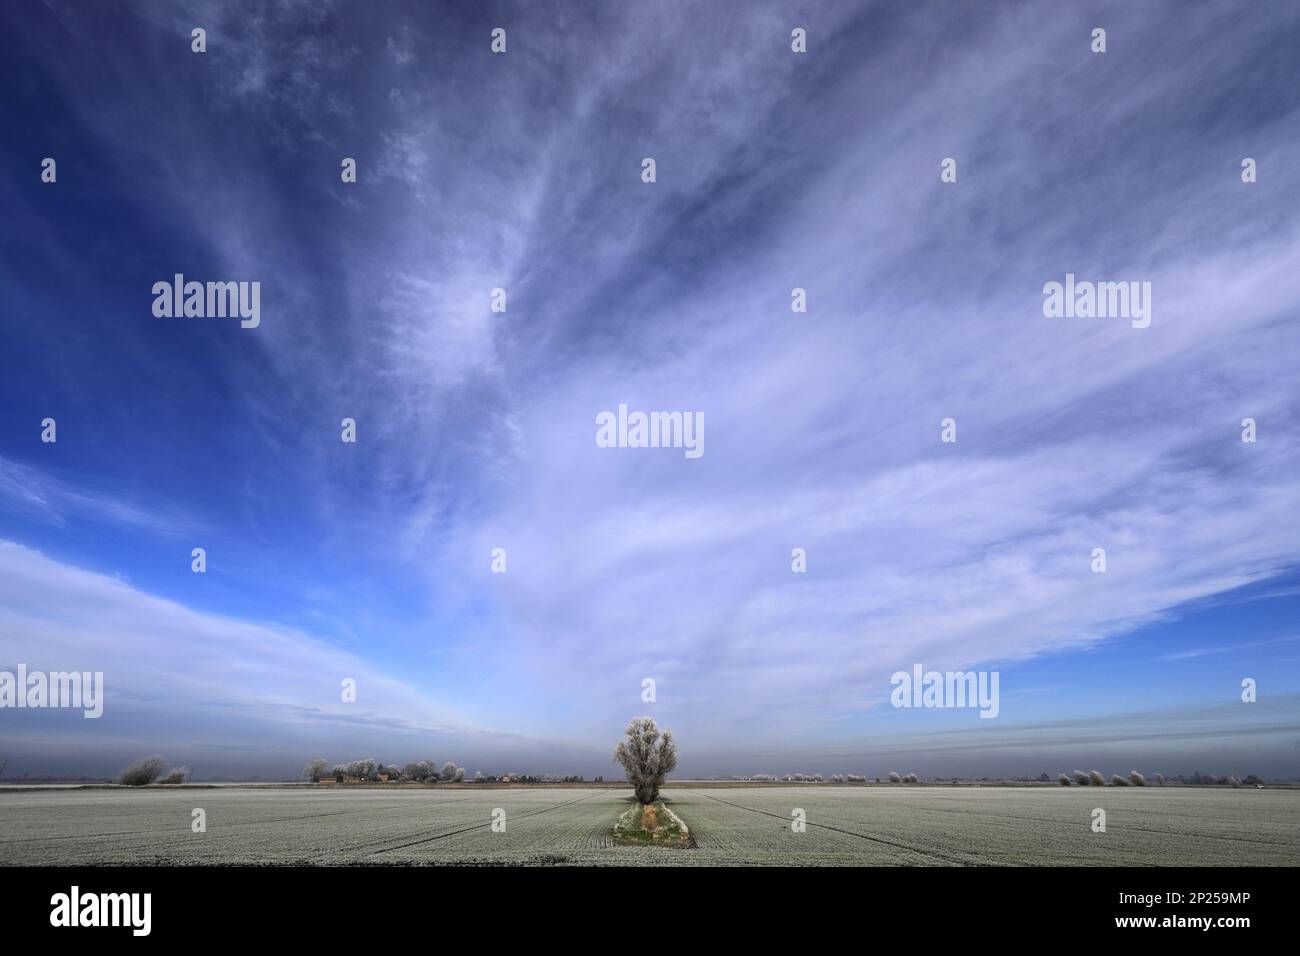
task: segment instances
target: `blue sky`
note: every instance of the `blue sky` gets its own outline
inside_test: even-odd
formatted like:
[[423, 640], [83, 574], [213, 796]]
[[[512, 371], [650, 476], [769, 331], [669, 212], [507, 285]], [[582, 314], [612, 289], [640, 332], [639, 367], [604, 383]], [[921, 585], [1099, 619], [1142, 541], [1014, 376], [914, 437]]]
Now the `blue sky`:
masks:
[[[607, 755], [627, 718], [647, 710], [678, 733], [684, 773], [887, 772], [987, 775], [1092, 768], [1295, 775], [1300, 763], [1300, 450], [1297, 446], [1299, 10], [1285, 4], [759, 3], [733, 9], [707, 4], [45, 4], [7, 5], [0, 37], [2, 343], [0, 443], [0, 666], [105, 671], [108, 700], [100, 721], [62, 712], [0, 712], [10, 772], [108, 771], [155, 750], [206, 775], [286, 774], [310, 758], [452, 759], [473, 769], [611, 773]], [[1000, 670], [1001, 715], [890, 709], [889, 674], [913, 666]], [[194, 280], [260, 280], [262, 324], [153, 317], [151, 286], [179, 272]], [[594, 418], [618, 405], [703, 412], [707, 453], [596, 447]], [[1065, 276], [1153, 283], [1153, 323], [1043, 317], [1042, 286]], [[1243, 676], [1259, 680], [1259, 702], [1239, 702]], [[939, 442], [940, 419], [958, 420], [958, 442]], [[808, 573], [790, 573], [791, 548], [807, 549]], [[358, 443], [339, 441], [341, 418], [356, 418]], [[208, 573], [190, 572], [191, 548], [207, 549]], [[1239, 441], [1244, 416], [1258, 420], [1258, 443]], [[340, 182], [342, 157], [357, 159], [358, 182]], [[958, 182], [939, 182], [943, 158], [957, 158]], [[39, 441], [44, 417], [58, 420], [58, 443]], [[1107, 574], [1090, 572], [1092, 548], [1107, 549]], [[808, 53], [790, 52], [795, 26], [808, 30]], [[193, 27], [207, 29], [208, 52], [190, 52]], [[793, 287], [807, 289], [808, 312], [790, 312]], [[508, 30], [508, 53], [489, 51], [496, 26]], [[1242, 157], [1258, 161], [1258, 182], [1241, 182]], [[338, 698], [345, 677], [359, 681], [356, 704]], [[1107, 29], [1107, 53], [1088, 49], [1095, 26]], [[45, 156], [57, 158], [57, 183], [39, 180]], [[489, 310], [495, 287], [507, 289], [507, 313]], [[495, 547], [508, 553], [508, 573], [490, 572]], [[655, 704], [641, 702], [642, 678], [658, 681]], [[656, 158], [657, 182], [640, 181], [645, 156]]]

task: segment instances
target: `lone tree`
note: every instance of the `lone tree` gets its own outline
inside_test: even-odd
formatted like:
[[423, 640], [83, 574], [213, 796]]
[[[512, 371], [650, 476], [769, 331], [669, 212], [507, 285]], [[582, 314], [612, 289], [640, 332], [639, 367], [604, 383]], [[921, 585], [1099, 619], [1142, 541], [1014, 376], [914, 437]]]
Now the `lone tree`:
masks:
[[677, 751], [671, 730], [666, 730], [661, 734], [654, 720], [650, 717], [632, 718], [626, 730], [626, 738], [617, 745], [613, 758], [624, 767], [627, 779], [634, 787], [639, 803], [647, 805], [651, 804], [658, 798], [665, 776], [677, 766]]

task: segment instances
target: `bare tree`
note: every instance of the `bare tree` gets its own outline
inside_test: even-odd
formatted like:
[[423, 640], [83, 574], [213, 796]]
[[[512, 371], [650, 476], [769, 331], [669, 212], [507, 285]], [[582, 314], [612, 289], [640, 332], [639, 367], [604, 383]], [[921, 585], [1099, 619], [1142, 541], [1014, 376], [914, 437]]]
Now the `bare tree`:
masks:
[[450, 761], [446, 761], [441, 771], [441, 780], [445, 782], [459, 782], [463, 780], [464, 776], [464, 770]]
[[1136, 770], [1130, 772], [1129, 778], [1132, 784], [1136, 786], [1146, 786], [1146, 780], [1143, 774]]
[[671, 730], [660, 731], [652, 717], [632, 718], [625, 732], [626, 738], [618, 743], [613, 759], [622, 765], [640, 803], [648, 805], [656, 800], [666, 775], [677, 767], [677, 751]]
[[1070, 776], [1063, 772], [1059, 774], [1058, 780], [1059, 784], [1067, 787], [1071, 785]]
[[177, 785], [184, 784], [190, 772], [189, 768], [181, 767], [169, 771], [159, 782], [168, 785]]
[[308, 763], [302, 771], [302, 775], [308, 779], [313, 783], [318, 783], [329, 766], [327, 760], [318, 758]]

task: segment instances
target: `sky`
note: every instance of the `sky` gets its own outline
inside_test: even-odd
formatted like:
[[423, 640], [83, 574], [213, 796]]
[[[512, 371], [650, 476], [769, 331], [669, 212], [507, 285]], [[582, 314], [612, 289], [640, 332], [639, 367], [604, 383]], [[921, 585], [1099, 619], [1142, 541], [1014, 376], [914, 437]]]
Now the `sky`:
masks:
[[[1081, 769], [1300, 777], [1299, 223], [1300, 6], [1247, 3], [704, 2], [5, 4], [0, 41], [0, 669], [103, 671], [105, 712], [0, 709], [0, 752], [7, 774], [108, 774], [147, 752], [196, 769], [196, 779], [293, 776], [308, 759], [452, 760], [470, 770], [604, 774], [626, 721], [647, 713], [675, 732], [684, 776], [798, 772], [998, 776]], [[891, 707], [891, 674], [917, 666], [999, 673], [1000, 713]], [[152, 286], [178, 273], [198, 281], [259, 281], [261, 322], [154, 315]], [[619, 407], [702, 414], [705, 452], [598, 445], [596, 416]], [[1151, 322], [1044, 315], [1045, 283], [1082, 280], [1150, 282]]]

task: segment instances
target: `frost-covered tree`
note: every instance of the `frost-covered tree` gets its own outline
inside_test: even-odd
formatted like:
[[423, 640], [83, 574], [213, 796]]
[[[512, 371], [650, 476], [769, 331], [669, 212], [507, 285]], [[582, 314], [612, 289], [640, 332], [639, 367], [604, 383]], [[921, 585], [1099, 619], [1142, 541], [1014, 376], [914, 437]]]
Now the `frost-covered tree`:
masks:
[[628, 782], [633, 785], [638, 800], [643, 804], [651, 804], [656, 800], [666, 775], [676, 768], [677, 762], [677, 751], [671, 730], [660, 731], [652, 717], [642, 717], [631, 720], [625, 732], [625, 739], [618, 743], [613, 758], [623, 766]]
[[440, 776], [442, 781], [447, 782], [459, 782], [463, 780], [465, 771], [450, 761], [447, 761], [442, 768]]
[[314, 783], [318, 783], [328, 767], [328, 764], [326, 760], [318, 758], [308, 763], [303, 770], [302, 775]]
[[895, 784], [900, 782], [903, 778], [895, 771], [891, 771], [888, 775], [888, 779], [891, 784]]
[[1071, 784], [1070, 776], [1063, 772], [1061, 772], [1058, 777], [1058, 781], [1061, 786], [1069, 787]]
[[1105, 779], [1103, 775], [1100, 771], [1094, 770], [1089, 773], [1090, 784], [1094, 786], [1105, 786]]
[[1136, 786], [1146, 786], [1146, 780], [1143, 774], [1136, 770], [1130, 772], [1129, 778], [1132, 784]]
[[153, 783], [162, 773], [166, 766], [165, 760], [161, 756], [153, 755], [141, 759], [130, 765], [119, 774], [119, 782], [124, 785], [133, 786], [143, 786]]

